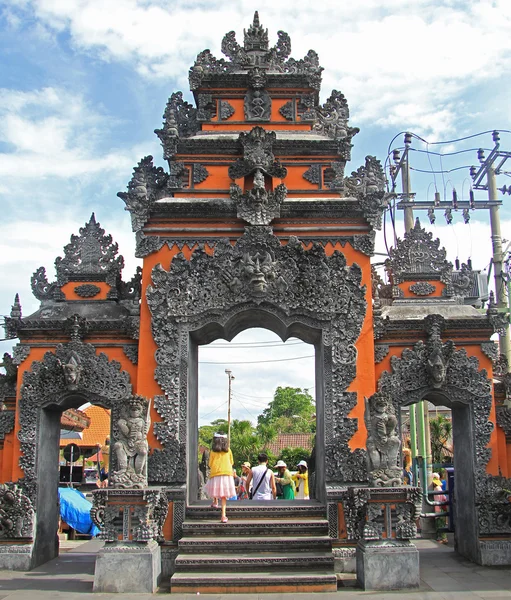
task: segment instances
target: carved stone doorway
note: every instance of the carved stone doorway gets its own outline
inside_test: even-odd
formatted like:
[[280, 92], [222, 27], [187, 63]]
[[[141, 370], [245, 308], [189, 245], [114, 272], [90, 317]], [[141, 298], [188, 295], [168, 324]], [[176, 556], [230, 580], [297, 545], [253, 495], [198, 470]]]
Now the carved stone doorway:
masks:
[[317, 357], [322, 355], [321, 340], [321, 330], [312, 327], [303, 323], [297, 322], [287, 324], [274, 314], [263, 310], [251, 310], [237, 313], [223, 327], [217, 322], [210, 323], [197, 330], [190, 332], [189, 377], [188, 384], [189, 433], [188, 438], [188, 454], [189, 460], [188, 471], [188, 503], [194, 503], [198, 497], [198, 483], [197, 478], [192, 475], [198, 473], [198, 459], [197, 455], [198, 439], [198, 354], [199, 346], [210, 343], [218, 339], [223, 339], [230, 341], [243, 331], [256, 327], [271, 331], [280, 337], [283, 342], [292, 337], [297, 338], [314, 346], [315, 352], [315, 378], [316, 426], [316, 469], [315, 474], [316, 498], [325, 503], [324, 442], [323, 361]]
[[59, 510], [58, 503], [60, 420], [62, 412], [70, 408], [77, 408], [87, 403], [101, 406], [112, 410], [112, 422], [115, 422], [122, 403], [130, 396], [132, 389], [128, 373], [120, 370], [120, 364], [115, 361], [109, 361], [105, 354], [97, 355], [94, 346], [80, 342], [72, 342], [66, 345], [57, 346], [55, 353], [47, 352], [41, 361], [34, 362], [30, 370], [24, 373], [19, 409], [20, 430], [18, 436], [21, 443], [22, 456], [20, 462], [25, 474], [19, 483], [35, 509], [35, 529], [30, 568], [34, 568], [58, 556], [58, 536]]

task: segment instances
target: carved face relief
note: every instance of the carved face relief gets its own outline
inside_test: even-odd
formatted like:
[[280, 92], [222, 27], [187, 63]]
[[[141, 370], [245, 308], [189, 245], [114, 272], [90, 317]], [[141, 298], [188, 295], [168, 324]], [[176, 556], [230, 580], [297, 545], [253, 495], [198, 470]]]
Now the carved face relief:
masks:
[[430, 376], [432, 386], [436, 388], [440, 388], [444, 384], [446, 376], [446, 366], [443, 358], [441, 353], [436, 349], [428, 360], [427, 365], [427, 370]]
[[242, 260], [242, 270], [244, 277], [248, 279], [255, 293], [265, 293], [267, 289], [269, 282], [275, 279], [276, 274], [275, 269], [277, 263], [273, 259], [269, 252], [263, 253], [258, 251], [252, 255], [245, 253]]

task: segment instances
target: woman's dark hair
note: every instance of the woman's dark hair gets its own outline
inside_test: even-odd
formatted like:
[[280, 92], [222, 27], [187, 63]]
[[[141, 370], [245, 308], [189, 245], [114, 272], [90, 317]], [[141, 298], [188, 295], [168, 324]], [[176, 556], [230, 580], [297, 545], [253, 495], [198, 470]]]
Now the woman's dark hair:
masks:
[[258, 462], [261, 463], [266, 462], [268, 461], [268, 457], [266, 453], [262, 452], [258, 455]]
[[227, 437], [222, 437], [216, 436], [214, 437], [213, 438], [212, 447], [212, 451], [217, 452], [228, 452], [229, 448], [229, 444], [228, 439]]

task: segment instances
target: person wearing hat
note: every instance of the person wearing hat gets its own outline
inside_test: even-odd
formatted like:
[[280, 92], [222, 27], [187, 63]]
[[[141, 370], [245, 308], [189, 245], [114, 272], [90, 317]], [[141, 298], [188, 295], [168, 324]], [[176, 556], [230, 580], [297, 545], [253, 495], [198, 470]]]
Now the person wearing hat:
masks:
[[[435, 519], [436, 535], [436, 541], [442, 544], [447, 544], [448, 542], [446, 531], [441, 531], [446, 525], [446, 518], [442, 516]], [[432, 481], [433, 491], [438, 492], [443, 492], [442, 482], [439, 473], [435, 472], [432, 475]], [[434, 502], [447, 502], [447, 496], [443, 494], [434, 495], [433, 498]], [[435, 505], [434, 509], [436, 513], [440, 513], [446, 511], [446, 506]]]
[[238, 488], [238, 500], [242, 500], [249, 499], [248, 489], [247, 484], [248, 476], [252, 473], [251, 466], [250, 462], [244, 462], [241, 467], [242, 473], [241, 472], [240, 482]]
[[299, 499], [309, 499], [308, 471], [307, 464], [305, 460], [301, 460], [297, 465], [298, 472], [292, 476], [292, 478], [296, 485], [296, 497], [298, 497], [298, 492], [302, 489], [303, 497]]
[[[294, 482], [285, 462], [283, 460], [279, 460], [275, 466], [279, 475], [275, 477], [275, 482], [281, 485], [279, 486], [277, 486], [277, 499], [293, 500], [295, 496], [294, 487]], [[281, 486], [282, 490], [282, 494], [279, 494], [280, 486]]]

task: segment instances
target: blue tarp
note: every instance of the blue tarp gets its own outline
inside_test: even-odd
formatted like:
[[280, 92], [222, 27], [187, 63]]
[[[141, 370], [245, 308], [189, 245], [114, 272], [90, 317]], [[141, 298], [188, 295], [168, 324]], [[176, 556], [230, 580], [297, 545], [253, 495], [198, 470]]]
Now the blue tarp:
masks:
[[59, 497], [60, 511], [61, 519], [80, 533], [95, 536], [99, 533], [99, 529], [93, 523], [90, 516], [90, 512], [92, 505], [79, 490], [69, 488], [58, 488]]

